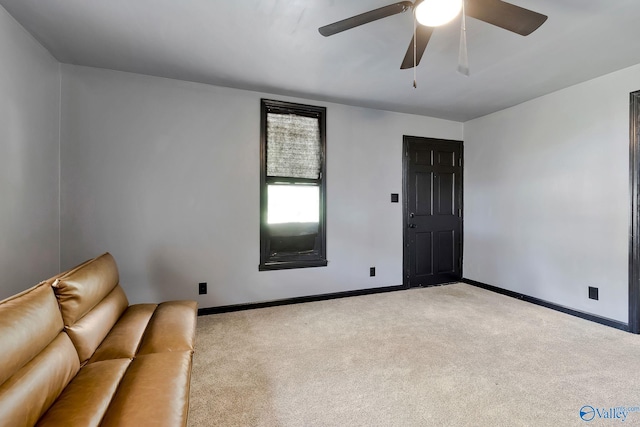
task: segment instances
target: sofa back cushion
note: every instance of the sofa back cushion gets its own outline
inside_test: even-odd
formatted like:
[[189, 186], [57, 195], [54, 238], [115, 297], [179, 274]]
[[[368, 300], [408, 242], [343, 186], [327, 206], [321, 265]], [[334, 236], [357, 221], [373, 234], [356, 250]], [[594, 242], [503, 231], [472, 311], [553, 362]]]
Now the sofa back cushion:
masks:
[[4, 383], [7, 379], [45, 348], [63, 329], [63, 323], [54, 294], [50, 287], [42, 284], [0, 302], [0, 384]]
[[73, 269], [54, 280], [53, 286], [61, 311], [65, 329], [69, 335], [77, 351], [81, 362], [87, 361], [128, 306], [128, 301], [124, 292], [120, 286], [118, 270], [114, 259], [108, 252]]
[[75, 349], [66, 333], [62, 333], [63, 323], [54, 294], [49, 283], [44, 283], [0, 302], [0, 424], [14, 426], [33, 425], [59, 395], [79, 369], [79, 362]]
[[110, 293], [119, 283], [119, 273], [114, 259], [108, 252], [70, 270], [56, 279], [53, 285], [55, 293], [58, 299], [65, 326], [72, 325], [92, 309]]

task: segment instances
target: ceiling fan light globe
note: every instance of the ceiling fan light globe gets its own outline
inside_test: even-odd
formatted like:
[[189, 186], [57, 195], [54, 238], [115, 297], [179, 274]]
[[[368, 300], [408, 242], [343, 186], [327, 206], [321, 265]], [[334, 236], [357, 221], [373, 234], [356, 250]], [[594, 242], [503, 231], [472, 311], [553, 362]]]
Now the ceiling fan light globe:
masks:
[[440, 26], [446, 24], [454, 19], [461, 12], [463, 0], [424, 0], [415, 8], [415, 15], [418, 22], [422, 25], [432, 27]]

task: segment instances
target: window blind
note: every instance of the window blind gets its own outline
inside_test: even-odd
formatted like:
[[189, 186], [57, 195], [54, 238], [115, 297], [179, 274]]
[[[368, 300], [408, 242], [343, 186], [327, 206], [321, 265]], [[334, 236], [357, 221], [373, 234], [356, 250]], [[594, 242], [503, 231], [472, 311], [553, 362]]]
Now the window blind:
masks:
[[285, 114], [267, 113], [267, 145], [266, 150], [267, 176], [274, 177], [284, 177], [314, 179], [320, 179], [321, 163], [321, 147], [319, 123], [317, 118], [308, 117], [291, 114]]

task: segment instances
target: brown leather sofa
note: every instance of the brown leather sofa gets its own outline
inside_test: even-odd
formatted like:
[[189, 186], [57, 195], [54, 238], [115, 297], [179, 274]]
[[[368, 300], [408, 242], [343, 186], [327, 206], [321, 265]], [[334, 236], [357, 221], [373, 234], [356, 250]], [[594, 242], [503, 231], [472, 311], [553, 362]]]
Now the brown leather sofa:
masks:
[[191, 368], [194, 345], [197, 305], [192, 301], [174, 301], [157, 304], [130, 305], [120, 284], [116, 263], [108, 252], [19, 294], [0, 302], [0, 426], [185, 426], [187, 419]]

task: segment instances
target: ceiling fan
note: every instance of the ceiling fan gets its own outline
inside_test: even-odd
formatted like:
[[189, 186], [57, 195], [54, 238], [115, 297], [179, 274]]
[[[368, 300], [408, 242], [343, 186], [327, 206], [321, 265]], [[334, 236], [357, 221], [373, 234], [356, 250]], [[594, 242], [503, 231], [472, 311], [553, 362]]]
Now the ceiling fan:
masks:
[[466, 33], [465, 20], [466, 16], [472, 17], [515, 33], [525, 36], [530, 34], [538, 28], [547, 20], [547, 16], [515, 5], [501, 0], [416, 0], [414, 1], [403, 1], [369, 11], [319, 28], [319, 33], [326, 37], [384, 18], [412, 10], [414, 14], [414, 35], [408, 48], [400, 68], [405, 69], [414, 67], [418, 65], [423, 55], [435, 27], [447, 24], [462, 12], [459, 62], [458, 71], [469, 76], [469, 70], [466, 52]]

